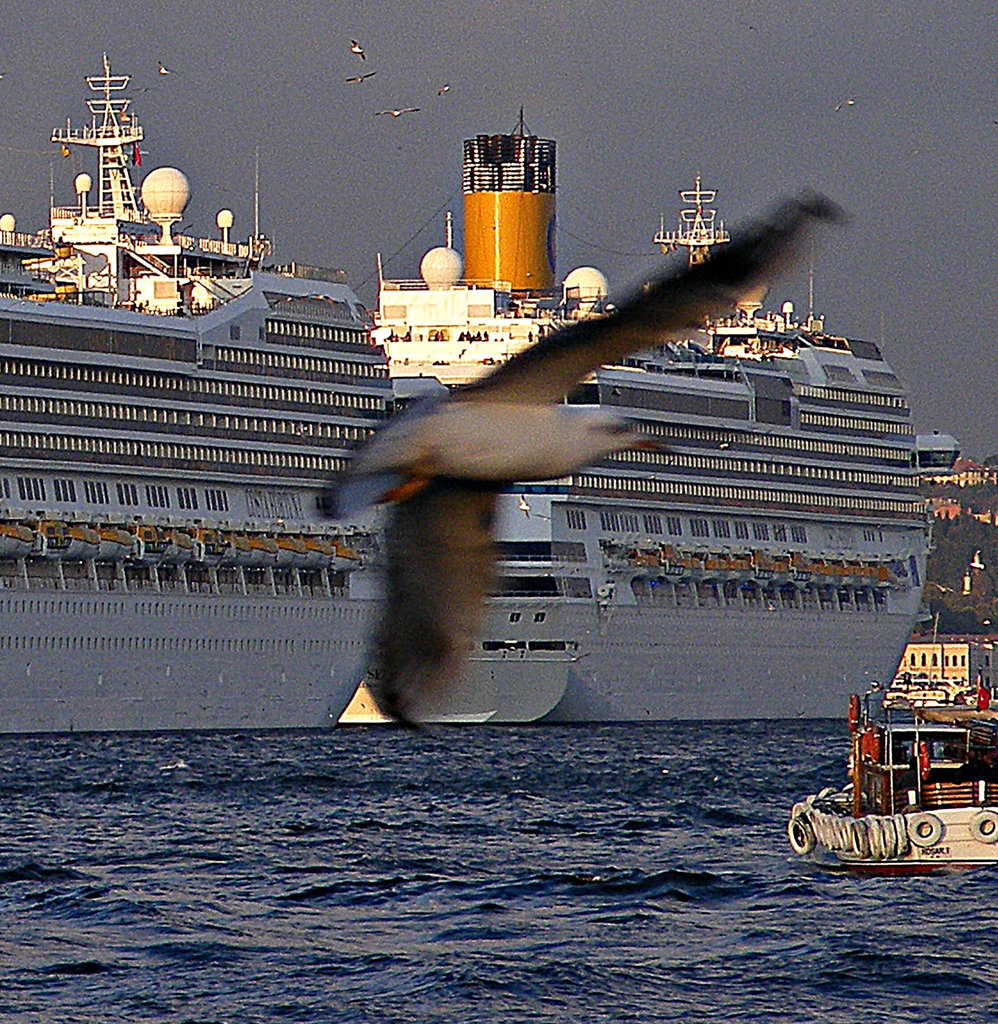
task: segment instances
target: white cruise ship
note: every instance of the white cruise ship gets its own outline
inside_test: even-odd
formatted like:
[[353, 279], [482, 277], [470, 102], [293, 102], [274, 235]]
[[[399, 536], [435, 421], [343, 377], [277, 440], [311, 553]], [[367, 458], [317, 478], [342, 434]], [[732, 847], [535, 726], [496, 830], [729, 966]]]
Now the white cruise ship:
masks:
[[[711, 324], [684, 343], [669, 343], [618, 366], [605, 366], [567, 398], [574, 403], [612, 406], [670, 444], [669, 454], [628, 451], [562, 481], [518, 487], [506, 496], [501, 524], [502, 592], [493, 600], [487, 630], [461, 689], [436, 716], [442, 721], [546, 722], [835, 716], [856, 685], [891, 680], [920, 607], [930, 527], [918, 489], [920, 464], [949, 464], [957, 453], [954, 439], [934, 435], [921, 451], [913, 432], [906, 392], [875, 343], [835, 336], [813, 315], [797, 323], [790, 303], [767, 315], [759, 302], [748, 303], [729, 321]], [[570, 272], [558, 294], [553, 287], [554, 143], [524, 133], [469, 139], [464, 150], [465, 259], [449, 243], [425, 254], [420, 281], [382, 281], [376, 338], [386, 345], [397, 399], [473, 379], [567, 318], [602, 314], [607, 282], [593, 267]], [[716, 197], [696, 181], [675, 232], [660, 231], [655, 241], [697, 260], [728, 238], [711, 205]]]
[[357, 686], [354, 669], [368, 634], [361, 568], [371, 552], [369, 535], [328, 523], [319, 513], [317, 496], [355, 444], [384, 416], [390, 395], [384, 352], [371, 341], [371, 320], [339, 273], [298, 266], [266, 268], [271, 246], [257, 231], [245, 241], [231, 241], [232, 213], [219, 210], [217, 237], [198, 238], [172, 232], [190, 198], [187, 178], [175, 168], [157, 168], [132, 187], [144, 132], [127, 93], [129, 76], [113, 74], [105, 57], [102, 72], [87, 79], [89, 119], [80, 127], [63, 126], [51, 133], [52, 144], [95, 157], [97, 176], [75, 176], [76, 205], [52, 208], [49, 227], [35, 235], [18, 233], [11, 214], [0, 220], [0, 730], [7, 732], [328, 726], [336, 723]]

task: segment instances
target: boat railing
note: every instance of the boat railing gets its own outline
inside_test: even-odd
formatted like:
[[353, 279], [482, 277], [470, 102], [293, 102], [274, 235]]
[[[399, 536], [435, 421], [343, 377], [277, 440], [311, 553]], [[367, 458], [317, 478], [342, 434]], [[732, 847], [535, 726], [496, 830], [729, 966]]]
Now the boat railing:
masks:
[[[462, 279], [451, 286], [446, 290], [490, 290], [502, 292], [511, 292], [511, 281], [480, 279]], [[395, 280], [381, 280], [380, 287], [382, 291], [428, 291], [429, 287], [424, 279], [397, 279]]]
[[43, 234], [29, 234], [21, 232], [11, 231], [0, 231], [0, 245], [13, 246], [25, 248], [48, 248], [48, 242], [46, 238]]

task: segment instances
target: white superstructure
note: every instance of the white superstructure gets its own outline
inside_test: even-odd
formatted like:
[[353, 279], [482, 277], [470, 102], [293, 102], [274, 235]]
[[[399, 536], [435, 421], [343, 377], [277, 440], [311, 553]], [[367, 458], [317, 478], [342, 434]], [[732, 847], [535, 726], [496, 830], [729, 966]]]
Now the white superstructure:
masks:
[[[834, 714], [858, 679], [891, 679], [920, 606], [929, 526], [918, 488], [918, 459], [905, 390], [874, 343], [832, 336], [811, 313], [799, 324], [787, 302], [776, 315], [762, 313], [763, 296], [751, 297], [731, 320], [711, 324], [683, 343], [668, 343], [617, 366], [603, 367], [566, 400], [609, 407], [639, 421], [646, 432], [669, 443], [669, 453], [626, 451], [564, 480], [518, 487], [506, 497], [501, 528], [502, 592], [493, 602], [487, 635], [473, 657], [473, 669], [447, 716], [514, 721], [542, 714], [544, 721], [821, 716]], [[382, 283], [376, 336], [385, 343], [397, 398], [471, 380], [572, 317], [602, 315], [606, 301], [605, 281], [591, 267], [569, 273], [561, 290], [550, 295], [518, 294], [498, 282], [465, 282], [456, 277]], [[685, 247], [694, 262], [729, 237], [707, 205], [715, 196], [696, 181], [676, 232], [660, 231], [655, 241], [669, 248]], [[431, 261], [459, 267], [457, 254]]]

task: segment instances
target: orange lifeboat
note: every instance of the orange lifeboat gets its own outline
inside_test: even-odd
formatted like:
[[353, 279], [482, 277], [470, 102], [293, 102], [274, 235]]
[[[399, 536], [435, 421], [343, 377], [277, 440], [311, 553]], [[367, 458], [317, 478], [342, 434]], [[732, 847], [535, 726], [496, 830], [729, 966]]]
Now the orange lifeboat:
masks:
[[0, 523], [0, 556], [17, 558], [24, 557], [32, 552], [34, 544], [35, 535], [33, 530], [24, 523], [8, 521]]

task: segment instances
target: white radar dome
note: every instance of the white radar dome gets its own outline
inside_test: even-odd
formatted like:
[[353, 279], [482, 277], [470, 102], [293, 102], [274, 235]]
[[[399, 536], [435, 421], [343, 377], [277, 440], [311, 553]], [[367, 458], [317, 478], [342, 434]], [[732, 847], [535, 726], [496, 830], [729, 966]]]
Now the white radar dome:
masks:
[[7, 232], [14, 232], [16, 225], [16, 221], [14, 215], [9, 213], [5, 213], [0, 218], [0, 231]]
[[143, 203], [150, 217], [157, 222], [160, 218], [176, 220], [180, 218], [190, 198], [190, 186], [187, 178], [180, 170], [170, 167], [162, 167], [154, 170], [147, 175], [142, 184], [141, 195]]
[[74, 186], [77, 195], [85, 194], [90, 192], [92, 188], [92, 179], [90, 175], [85, 173], [79, 173], [74, 179]]
[[608, 293], [608, 281], [604, 274], [597, 269], [592, 267], [585, 266], [573, 269], [565, 278], [563, 284], [563, 290], [566, 297], [570, 292], [579, 299], [588, 300], [605, 298]]
[[424, 256], [420, 265], [420, 273], [427, 286], [432, 289], [439, 289], [451, 287], [459, 281], [463, 272], [463, 261], [459, 253], [448, 247], [441, 246], [429, 250]]
[[233, 226], [234, 220], [234, 215], [232, 211], [228, 209], [220, 209], [216, 216], [216, 224], [219, 229], [229, 229]]

